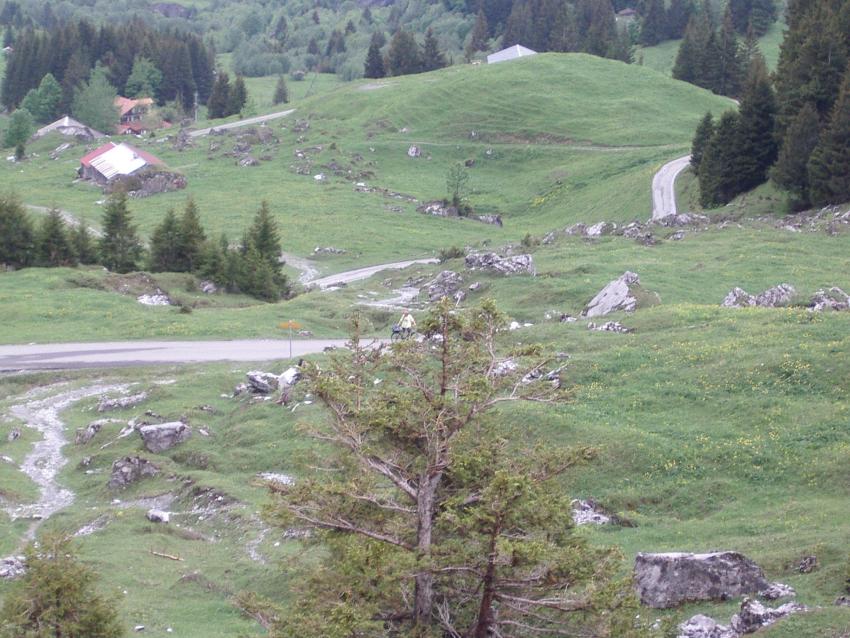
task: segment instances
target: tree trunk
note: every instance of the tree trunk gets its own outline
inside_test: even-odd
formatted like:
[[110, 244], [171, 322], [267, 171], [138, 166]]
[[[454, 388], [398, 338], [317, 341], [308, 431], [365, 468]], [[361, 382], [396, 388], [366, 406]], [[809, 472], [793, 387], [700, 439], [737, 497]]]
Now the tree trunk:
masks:
[[501, 526], [498, 520], [491, 530], [491, 536], [488, 550], [487, 567], [482, 583], [482, 595], [476, 624], [470, 634], [471, 638], [490, 638], [490, 629], [494, 623], [493, 611], [492, 607], [495, 593], [495, 582], [496, 560], [497, 556], [496, 543], [501, 531]]
[[[442, 476], [442, 471], [432, 476], [425, 473], [422, 478], [417, 496], [417, 557], [421, 562], [430, 563], [430, 556], [436, 491]], [[434, 599], [433, 584], [433, 575], [429, 565], [416, 573], [415, 580], [414, 613], [414, 625], [430, 625]]]

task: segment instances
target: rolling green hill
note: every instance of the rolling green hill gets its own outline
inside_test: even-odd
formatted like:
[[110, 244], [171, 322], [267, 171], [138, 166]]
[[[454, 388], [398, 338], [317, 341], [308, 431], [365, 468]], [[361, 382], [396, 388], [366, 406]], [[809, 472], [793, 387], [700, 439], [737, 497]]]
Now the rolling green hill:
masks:
[[[422, 75], [348, 84], [317, 96], [291, 103], [295, 114], [269, 124], [280, 143], [258, 144], [250, 152], [261, 161], [258, 167], [243, 168], [231, 153], [235, 135], [197, 139], [193, 148], [177, 152], [167, 140], [131, 140], [187, 176], [187, 190], [133, 201], [131, 206], [143, 233], [149, 233], [169, 207], [181, 207], [188, 195], [197, 200], [206, 228], [214, 234], [225, 231], [235, 240], [262, 200], [267, 199], [282, 228], [285, 251], [308, 255], [317, 244], [347, 249], [349, 257], [333, 262], [341, 269], [350, 260], [368, 264], [432, 253], [440, 248], [486, 239], [518, 239], [528, 232], [541, 233], [577, 220], [649, 218], [651, 174], [665, 161], [687, 151], [694, 126], [708, 109], [719, 112], [731, 106], [730, 101], [647, 69], [579, 54], [547, 54], [492, 66], [464, 65]], [[96, 224], [103, 195], [89, 184], [72, 182], [84, 147], [68, 149], [55, 161], [47, 154], [63, 140], [50, 138], [30, 146], [34, 156], [25, 163], [0, 165], [0, 181], [13, 187], [26, 203], [61, 207]], [[469, 221], [419, 215], [411, 202], [355, 190], [355, 181], [407, 195], [421, 202], [446, 197], [446, 173], [454, 163], [469, 161], [470, 201], [479, 213], [503, 215], [504, 229]], [[410, 145], [421, 147], [423, 156], [413, 159], [406, 154]], [[374, 241], [379, 228], [383, 241]], [[313, 177], [325, 173], [325, 182]]]

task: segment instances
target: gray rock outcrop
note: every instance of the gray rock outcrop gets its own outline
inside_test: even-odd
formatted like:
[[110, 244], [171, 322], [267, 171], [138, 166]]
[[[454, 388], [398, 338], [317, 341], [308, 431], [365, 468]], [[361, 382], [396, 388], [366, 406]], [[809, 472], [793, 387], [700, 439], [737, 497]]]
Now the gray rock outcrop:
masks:
[[153, 453], [157, 453], [165, 451], [190, 438], [192, 433], [192, 428], [188, 425], [180, 421], [166, 423], [146, 425], [139, 428], [139, 433], [147, 450]]
[[101, 399], [97, 407], [97, 412], [103, 412], [118, 409], [123, 409], [136, 406], [144, 401], [148, 398], [148, 392], [141, 392], [136, 394], [124, 397], [112, 398], [105, 398]]
[[0, 579], [5, 580], [13, 580], [23, 575], [26, 571], [25, 556], [7, 556], [9, 557], [0, 558]]
[[589, 330], [605, 332], [611, 332], [625, 334], [633, 332], [633, 329], [625, 327], [619, 322], [607, 322], [601, 325], [591, 322], [587, 324]]
[[75, 436], [75, 445], [84, 445], [90, 442], [94, 436], [102, 429], [103, 421], [94, 421], [84, 428], [77, 428]]
[[279, 375], [268, 372], [255, 370], [246, 373], [246, 378], [250, 389], [253, 393], [262, 394], [270, 394], [279, 388], [280, 380]]
[[813, 311], [820, 312], [827, 310], [844, 311], [850, 309], [850, 296], [841, 289], [837, 287], [833, 287], [827, 290], [819, 290], [815, 292], [809, 304], [809, 308]]
[[115, 460], [112, 465], [110, 479], [107, 486], [112, 489], [123, 488], [144, 478], [153, 477], [159, 474], [159, 468], [148, 460], [137, 456], [129, 456]]
[[767, 308], [773, 308], [786, 306], [793, 301], [796, 294], [795, 289], [791, 284], [783, 283], [766, 290], [758, 295], [752, 295], [748, 293], [740, 287], [736, 287], [728, 293], [721, 305], [730, 308], [758, 307]]
[[784, 604], [777, 608], [770, 608], [753, 599], [745, 598], [741, 605], [740, 611], [732, 617], [731, 628], [741, 635], [753, 633], [760, 629], [768, 626], [789, 615], [808, 610], [804, 605], [794, 602]]
[[720, 625], [713, 619], [704, 615], [700, 614], [693, 617], [679, 626], [679, 632], [677, 638], [738, 638], [738, 634], [728, 626]]
[[612, 522], [611, 517], [605, 513], [603, 509], [595, 500], [591, 499], [584, 500], [576, 499], [571, 502], [572, 517], [573, 521], [577, 525], [605, 525]]
[[648, 296], [654, 304], [661, 300], [657, 294], [644, 291], [640, 285], [639, 275], [627, 270], [623, 275], [609, 283], [590, 301], [581, 313], [583, 317], [592, 317], [603, 316], [618, 311], [633, 312]]
[[670, 608], [689, 601], [721, 600], [766, 590], [768, 583], [760, 567], [740, 553], [728, 551], [703, 554], [679, 553], [639, 553], [635, 559], [634, 575], [635, 585], [642, 604], [655, 608]]
[[669, 215], [657, 220], [653, 220], [653, 223], [668, 227], [676, 227], [700, 225], [708, 224], [710, 220], [707, 216], [691, 212], [672, 215]]
[[796, 596], [796, 590], [792, 587], [786, 584], [776, 582], [778, 583], [771, 583], [768, 588], [760, 592], [759, 596], [767, 600], [778, 600], [782, 598], [790, 598]]
[[162, 510], [156, 509], [150, 509], [146, 514], [147, 520], [154, 523], [161, 523], [168, 524], [170, 521], [170, 512]]
[[446, 297], [454, 300], [463, 285], [463, 279], [461, 275], [455, 271], [445, 270], [437, 275], [434, 279], [426, 284], [427, 293], [430, 301], [434, 302]]
[[495, 253], [473, 253], [465, 256], [465, 264], [468, 269], [473, 270], [481, 270], [503, 275], [528, 274], [536, 274], [532, 256], [527, 254], [514, 255], [505, 257], [501, 257]]

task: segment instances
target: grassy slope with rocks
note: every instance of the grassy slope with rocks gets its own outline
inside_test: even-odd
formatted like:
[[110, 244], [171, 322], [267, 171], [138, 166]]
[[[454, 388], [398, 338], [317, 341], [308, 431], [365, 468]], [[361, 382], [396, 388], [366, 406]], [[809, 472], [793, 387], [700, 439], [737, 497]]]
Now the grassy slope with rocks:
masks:
[[[149, 233], [168, 207], [180, 207], [188, 194], [197, 200], [205, 225], [213, 235], [226, 230], [234, 241], [264, 197], [280, 223], [286, 251], [306, 256], [316, 245], [332, 245], [349, 250], [349, 256], [333, 261], [341, 270], [347, 262], [373, 263], [420, 256], [447, 246], [487, 238], [499, 241], [519, 238], [526, 232], [542, 232], [577, 219], [624, 219], [649, 217], [651, 175], [662, 162], [687, 149], [694, 126], [706, 109], [721, 111], [729, 101], [637, 67], [583, 55], [550, 54], [490, 67], [461, 66], [412, 77], [395, 78], [378, 83], [358, 82], [292, 104], [297, 113], [271, 125], [281, 144], [255, 145], [253, 155], [270, 157], [255, 168], [240, 168], [230, 153], [234, 142], [231, 136], [197, 139], [195, 148], [178, 153], [166, 142], [132, 140], [187, 176], [187, 190], [131, 202], [142, 232]], [[0, 181], [13, 186], [27, 203], [61, 207], [92, 222], [100, 218], [102, 193], [88, 184], [72, 182], [83, 148], [71, 148], [54, 161], [46, 156], [60, 141], [54, 138], [33, 144], [29, 150], [39, 156], [25, 163], [0, 166]], [[475, 159], [470, 171], [471, 201], [480, 212], [503, 214], [504, 230], [469, 221], [432, 218], [416, 213], [412, 204], [375, 194], [355, 192], [352, 181], [332, 175], [331, 162], [371, 185], [411, 195], [421, 201], [445, 197], [447, 170], [454, 162]], [[411, 144], [421, 145], [424, 157], [409, 159], [406, 153]], [[310, 122], [309, 131], [293, 131], [296, 120]], [[325, 172], [330, 178], [321, 184], [312, 177]], [[295, 159], [296, 150], [306, 151], [308, 159]], [[382, 242], [374, 241], [375, 228], [381, 228]], [[210, 153], [210, 142], [221, 145]], [[308, 174], [295, 174], [298, 165]]]
[[[499, 420], [509, 438], [597, 445], [599, 461], [568, 475], [562, 487], [576, 497], [592, 497], [636, 526], [582, 529], [595, 542], [620, 545], [629, 564], [637, 551], [737, 549], [764, 565], [770, 579], [791, 583], [814, 612], [782, 621], [763, 634], [772, 638], [840, 638], [850, 632], [850, 610], [831, 607], [847, 576], [848, 427], [850, 314], [811, 314], [801, 308], [735, 310], [718, 307], [733, 285], [755, 293], [783, 281], [795, 285], [803, 301], [816, 289], [836, 285], [850, 290], [849, 234], [790, 233], [765, 222], [744, 222], [743, 227], [713, 228], [647, 248], [621, 236], [592, 241], [567, 237], [532, 250], [539, 275], [504, 279], [464, 273], [465, 281], [485, 284], [466, 304], [490, 295], [513, 319], [535, 325], [505, 334], [505, 344], [541, 342], [548, 351], [570, 354], [563, 377], [573, 399], [559, 408], [514, 405]], [[470, 222], [391, 214], [430, 249], [490, 239], [496, 245], [582, 220], [646, 218], [651, 168], [686, 146], [692, 120], [706, 109], [707, 94], [688, 87], [676, 107], [693, 114], [678, 121], [640, 91], [609, 105], [624, 122], [621, 135], [601, 118], [569, 116], [568, 101], [587, 111], [601, 96], [583, 102], [582, 69], [592, 76], [583, 56], [541, 56], [514, 66], [447, 70], [437, 74], [388, 80], [389, 87], [361, 92], [355, 84], [298, 107], [311, 116], [307, 142], [297, 145], [288, 129], [277, 164], [259, 168], [283, 182], [269, 189], [302, 188], [338, 203], [346, 228], [327, 228], [323, 246], [381, 228], [379, 243], [358, 259], [385, 259], [410, 246], [372, 209], [368, 227], [357, 228], [353, 210], [372, 194], [353, 194], [349, 183], [314, 184], [312, 178], [287, 172], [294, 148], [335, 141], [340, 150], [378, 157], [378, 179], [369, 183], [423, 197], [444, 186], [445, 166], [451, 160], [476, 157], [474, 202], [506, 214], [503, 231]], [[299, 477], [311, 446], [295, 425], [321, 417], [315, 406], [300, 405], [294, 413], [270, 404], [224, 398], [252, 365], [216, 365], [0, 377], [0, 415], [32, 386], [64, 380], [77, 384], [130, 381], [153, 391], [147, 403], [116, 415], [126, 420], [151, 410], [169, 419], [184, 415], [210, 432], [155, 458], [166, 472], [115, 497], [104, 487], [112, 460], [141, 450], [137, 437], [129, 437], [100, 450], [121, 425], [109, 426], [85, 449], [70, 445], [60, 481], [78, 493], [76, 503], [43, 525], [72, 532], [96, 519], [109, 521], [105, 528], [81, 539], [83, 556], [103, 573], [103, 590], [117, 596], [125, 625], [145, 624], [151, 636], [228, 636], [261, 631], [234, 608], [233, 593], [248, 588], [282, 601], [288, 596], [296, 567], [314, 559], [273, 529], [255, 545], [268, 564], [252, 560], [249, 553], [263, 530], [255, 516], [267, 499], [256, 473], [271, 470]], [[164, 276], [159, 283], [186, 303], [212, 303], [185, 315], [172, 308], [147, 308], [109, 289], [103, 272], [34, 269], [0, 275], [0, 314], [6, 342], [170, 336], [274, 336], [279, 319], [295, 317], [318, 335], [340, 335], [352, 304], [388, 297], [409, 279], [426, 280], [444, 267], [464, 272], [461, 260], [386, 274], [333, 293], [310, 293], [281, 304], [232, 308], [247, 300], [208, 298], [188, 292], [185, 277]], [[636, 332], [624, 335], [588, 331], [584, 323], [560, 324], [559, 313], [577, 314], [594, 293], [625, 270], [636, 271], [646, 289], [660, 293], [662, 304], [630, 315], [612, 315]], [[494, 73], [530, 91], [529, 76], [556, 69], [577, 86], [524, 118], [477, 100]], [[196, 192], [205, 220], [220, 227], [246, 222], [254, 206], [230, 213], [233, 202], [257, 185], [248, 179], [239, 194], [217, 192], [230, 203], [220, 206]], [[661, 81], [647, 69], [630, 69], [628, 84], [615, 63], [596, 61], [612, 93]], [[153, 526], [143, 519], [150, 498], [171, 492], [181, 497], [168, 508], [177, 513], [171, 527]], [[730, 601], [650, 614], [680, 620], [702, 611], [725, 623], [737, 605]], [[35, 487], [1, 463], [4, 499], [25, 502]], [[28, 525], [0, 516], [0, 556], [13, 551]], [[6, 432], [17, 423], [0, 418], [0, 453], [21, 460], [35, 436], [7, 443]], [[158, 219], [163, 200], [180, 206], [184, 194], [135, 203], [145, 229]], [[220, 183], [249, 175], [194, 151], [168, 156], [214, 163]], [[96, 418], [91, 399], [64, 412], [69, 433]], [[440, 114], [451, 93], [476, 119], [454, 125]], [[778, 212], [769, 192], [742, 200], [735, 216], [758, 203], [757, 214]], [[239, 501], [225, 512], [190, 494], [198, 488]], [[375, 333], [383, 334], [393, 317], [388, 310], [366, 309]], [[809, 553], [819, 556], [820, 568], [808, 576], [795, 573], [792, 565]], [[639, 132], [639, 109], [658, 109], [658, 125]], [[621, 152], [580, 150], [581, 145], [632, 145], [648, 147]], [[409, 161], [404, 153], [411, 142], [433, 156]], [[62, 205], [80, 187], [63, 187], [51, 193]], [[47, 160], [24, 168], [48, 176], [55, 170]], [[339, 270], [356, 257], [329, 258], [328, 270]], [[85, 455], [93, 455], [90, 475], [78, 466]], [[289, 223], [294, 214], [283, 204], [274, 208]], [[316, 235], [331, 218], [303, 227]], [[178, 555], [182, 562], [154, 556], [149, 550]], [[286, 249], [313, 248], [304, 238]], [[571, 142], [541, 139], [554, 132]], [[288, 363], [260, 364], [278, 372]], [[468, 139], [473, 122], [479, 139]], [[81, 288], [79, 276], [94, 280]]]

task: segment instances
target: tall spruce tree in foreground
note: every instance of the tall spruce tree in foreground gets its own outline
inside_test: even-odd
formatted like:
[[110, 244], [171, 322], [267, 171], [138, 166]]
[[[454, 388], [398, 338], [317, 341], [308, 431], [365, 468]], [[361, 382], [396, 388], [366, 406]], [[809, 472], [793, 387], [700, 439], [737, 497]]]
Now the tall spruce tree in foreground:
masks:
[[373, 32], [365, 63], [364, 72], [364, 77], [376, 79], [384, 77], [387, 74], [384, 66], [384, 61], [380, 51], [383, 39], [379, 32]]
[[102, 228], [103, 234], [99, 242], [99, 250], [101, 263], [110, 271], [121, 273], [125, 273], [135, 270], [142, 255], [142, 246], [138, 237], [136, 227], [132, 222], [132, 217], [127, 205], [127, 198], [125, 193], [114, 193], [109, 199], [104, 210]]
[[4, 145], [8, 147], [15, 147], [25, 144], [34, 130], [34, 124], [32, 116], [27, 109], [17, 109], [12, 115], [5, 132], [4, 139]]
[[722, 115], [713, 136], [705, 148], [699, 168], [700, 202], [704, 208], [710, 208], [726, 204], [733, 199], [738, 192], [738, 177], [736, 167], [737, 154], [736, 147], [739, 125], [739, 117], [737, 113], [729, 111]]
[[209, 118], [214, 119], [225, 117], [228, 115], [230, 88], [230, 83], [228, 74], [223, 71], [218, 71], [207, 105]]
[[[527, 448], [500, 423], [495, 407], [512, 401], [558, 402], [563, 396], [545, 376], [550, 367], [534, 346], [501, 355], [496, 338], [506, 321], [490, 302], [460, 314], [445, 298], [421, 324], [422, 331], [440, 340], [409, 341], [388, 351], [361, 342], [362, 322], [354, 316], [350, 350], [331, 359], [326, 367], [305, 366], [305, 377], [311, 392], [327, 409], [327, 420], [311, 432], [322, 444], [322, 460], [304, 466], [334, 467], [334, 473], [312, 471], [295, 485], [276, 488], [275, 521], [283, 527], [305, 527], [315, 532], [303, 542], [321, 547], [321, 565], [310, 565], [298, 599], [271, 630], [274, 636], [461, 636], [475, 638], [516, 635], [564, 636], [581, 635], [629, 637], [643, 635], [634, 618], [636, 609], [629, 583], [617, 580], [621, 557], [614, 551], [594, 546], [573, 531], [568, 495], [557, 485], [571, 468], [594, 457], [593, 449]], [[520, 364], [508, 371], [504, 362]]]
[[53, 208], [43, 220], [37, 235], [38, 264], [47, 267], [71, 266], [76, 264], [76, 255], [69, 238], [66, 223], [59, 209]]
[[244, 79], [240, 74], [236, 79], [233, 85], [231, 86], [228, 98], [227, 114], [231, 115], [240, 113], [245, 105], [247, 100], [247, 90], [245, 84]]
[[273, 105], [277, 105], [289, 102], [289, 99], [287, 87], [285, 79], [283, 75], [279, 75], [275, 89], [272, 102]]
[[811, 202], [817, 206], [842, 203], [850, 201], [850, 69], [844, 78], [838, 98], [834, 106], [827, 126], [822, 132], [818, 143], [811, 156], [808, 166], [809, 185]]
[[785, 134], [778, 158], [770, 173], [771, 177], [776, 184], [790, 192], [793, 197], [792, 206], [796, 209], [804, 208], [810, 204], [809, 191], [808, 162], [818, 142], [819, 136], [819, 120], [817, 111], [811, 103], [806, 103], [791, 123]]
[[96, 591], [97, 575], [79, 560], [70, 539], [66, 537], [48, 536], [40, 539], [38, 547], [31, 543], [25, 551], [27, 570], [21, 580], [10, 587], [0, 611], [0, 638], [57, 638], [116, 638], [125, 635], [113, 602], [106, 599]]
[[10, 193], [0, 193], [0, 265], [18, 268], [28, 266], [33, 262], [34, 244], [34, 233], [31, 221], [23, 205], [17, 197]]
[[692, 141], [690, 166], [695, 174], [698, 174], [704, 151], [708, 143], [714, 134], [715, 130], [714, 120], [712, 114], [708, 111], [701, 121], [697, 129], [694, 137]]

